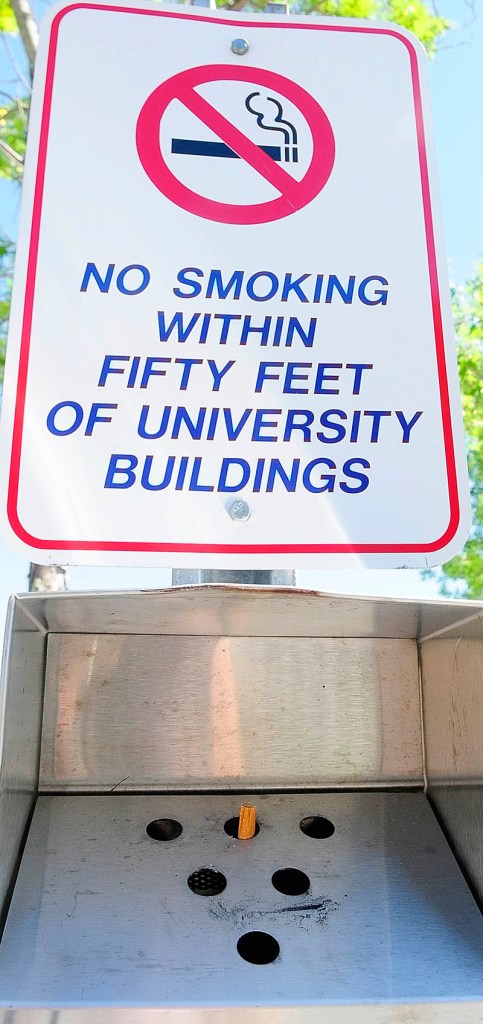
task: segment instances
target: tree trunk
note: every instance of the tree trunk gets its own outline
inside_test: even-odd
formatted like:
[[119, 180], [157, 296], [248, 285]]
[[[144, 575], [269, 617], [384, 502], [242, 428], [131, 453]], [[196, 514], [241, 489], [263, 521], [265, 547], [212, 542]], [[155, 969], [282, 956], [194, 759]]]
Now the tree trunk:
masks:
[[62, 591], [66, 589], [66, 570], [63, 566], [53, 565], [45, 566], [31, 563], [29, 573], [29, 592]]
[[18, 28], [29, 61], [31, 76], [33, 71], [38, 44], [38, 28], [29, 0], [11, 0], [11, 5], [17, 22]]

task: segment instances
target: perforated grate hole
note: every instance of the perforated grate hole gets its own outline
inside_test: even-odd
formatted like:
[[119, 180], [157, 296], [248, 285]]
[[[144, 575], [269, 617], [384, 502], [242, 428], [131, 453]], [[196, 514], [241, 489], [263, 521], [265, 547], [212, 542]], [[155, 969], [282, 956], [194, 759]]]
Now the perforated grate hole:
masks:
[[174, 840], [180, 836], [183, 830], [181, 824], [173, 819], [164, 818], [151, 821], [145, 829], [149, 837], [156, 840], [165, 842]]
[[310, 887], [310, 879], [303, 871], [293, 868], [286, 868], [279, 870], [272, 875], [272, 883], [275, 889], [283, 894], [292, 896], [305, 894]]
[[268, 933], [257, 931], [252, 931], [241, 936], [237, 943], [237, 950], [240, 956], [249, 963], [257, 965], [265, 965], [274, 962], [278, 957], [280, 953], [280, 946], [276, 939]]
[[199, 869], [191, 874], [188, 879], [188, 885], [191, 891], [196, 894], [206, 896], [212, 896], [217, 895], [223, 891], [226, 887], [227, 881], [224, 875], [212, 868], [206, 867]]
[[311, 838], [320, 839], [325, 839], [331, 837], [335, 831], [335, 827], [329, 819], [321, 816], [308, 816], [300, 821], [300, 828], [304, 834]]

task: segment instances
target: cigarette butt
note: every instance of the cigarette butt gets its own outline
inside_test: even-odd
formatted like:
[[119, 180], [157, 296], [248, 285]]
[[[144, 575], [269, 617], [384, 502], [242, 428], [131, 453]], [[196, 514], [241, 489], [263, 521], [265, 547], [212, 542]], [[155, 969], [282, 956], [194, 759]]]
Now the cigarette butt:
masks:
[[252, 804], [241, 804], [239, 819], [238, 834], [238, 839], [250, 839], [255, 835], [256, 827], [256, 808]]

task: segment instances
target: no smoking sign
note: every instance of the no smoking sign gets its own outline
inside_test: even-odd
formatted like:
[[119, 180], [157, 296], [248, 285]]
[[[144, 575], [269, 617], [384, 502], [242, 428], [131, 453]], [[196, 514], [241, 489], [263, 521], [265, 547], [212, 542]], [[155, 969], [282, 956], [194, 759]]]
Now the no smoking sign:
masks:
[[[300, 86], [282, 76], [260, 68], [215, 65], [190, 69], [161, 84], [146, 101], [138, 119], [136, 139], [139, 158], [152, 183], [170, 199], [185, 210], [214, 221], [230, 224], [260, 224], [288, 216], [304, 207], [316, 197], [328, 180], [334, 163], [335, 151], [334, 135], [327, 116], [314, 98]], [[167, 108], [175, 99], [185, 107], [221, 142], [211, 140], [168, 138], [167, 152], [182, 157], [204, 156], [212, 160], [238, 158], [267, 182], [279, 196], [263, 203], [222, 203], [187, 187], [178, 177], [176, 163], [171, 165], [160, 141], [160, 124]], [[238, 108], [233, 111], [235, 118], [248, 111], [252, 118], [251, 133], [246, 134], [197, 91], [197, 87], [211, 83], [217, 86], [218, 106], [227, 82], [244, 84], [247, 95], [238, 90]], [[288, 99], [296, 108], [296, 121], [304, 120], [310, 132], [310, 154], [304, 154], [299, 142], [300, 130], [293, 121], [285, 118], [283, 105]], [[254, 141], [257, 134], [260, 138], [268, 132], [279, 136], [279, 145], [269, 145]], [[301, 175], [293, 172], [300, 171], [301, 159], [306, 166]]]
[[[202, 10], [81, 3], [54, 6], [46, 16], [36, 72], [1, 425], [0, 472], [4, 500], [0, 520], [4, 536], [35, 562], [225, 567], [423, 566], [444, 561], [463, 545], [468, 527], [467, 481], [444, 252], [432, 185], [433, 157], [428, 137], [425, 57], [417, 41], [396, 26], [370, 22], [240, 15]], [[232, 47], [235, 38], [246, 39], [245, 54]]]

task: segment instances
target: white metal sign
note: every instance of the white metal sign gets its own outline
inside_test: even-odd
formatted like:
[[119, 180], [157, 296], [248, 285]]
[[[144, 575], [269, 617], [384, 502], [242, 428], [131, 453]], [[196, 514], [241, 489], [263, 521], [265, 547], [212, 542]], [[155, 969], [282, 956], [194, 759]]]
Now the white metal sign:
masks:
[[37, 65], [3, 412], [4, 531], [34, 561], [248, 567], [419, 566], [442, 562], [462, 546], [468, 529], [467, 485], [444, 256], [431, 184], [432, 151], [428, 137], [424, 56], [418, 43], [399, 27], [371, 22], [254, 16], [81, 2], [51, 9]]

